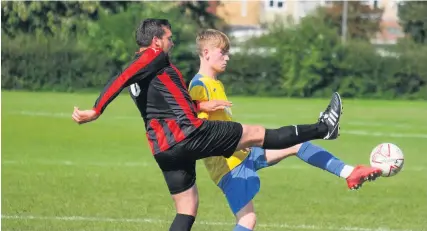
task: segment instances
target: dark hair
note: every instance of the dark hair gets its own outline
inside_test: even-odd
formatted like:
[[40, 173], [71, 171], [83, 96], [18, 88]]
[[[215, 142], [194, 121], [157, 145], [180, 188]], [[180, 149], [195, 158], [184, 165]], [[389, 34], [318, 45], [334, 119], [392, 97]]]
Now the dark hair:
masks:
[[165, 27], [169, 29], [171, 29], [171, 25], [167, 19], [159, 19], [149, 18], [144, 20], [143, 20], [138, 27], [136, 31], [136, 35], [135, 36], [137, 45], [141, 47], [147, 47], [152, 44], [151, 43], [153, 38], [156, 37], [161, 38], [164, 34], [165, 33], [163, 27]]

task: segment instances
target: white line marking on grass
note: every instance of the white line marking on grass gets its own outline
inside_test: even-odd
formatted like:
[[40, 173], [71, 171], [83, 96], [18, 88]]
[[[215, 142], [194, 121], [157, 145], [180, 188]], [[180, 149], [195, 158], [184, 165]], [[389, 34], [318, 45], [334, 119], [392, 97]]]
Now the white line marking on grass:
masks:
[[[345, 123], [346, 124], [358, 126], [369, 127], [385, 127], [404, 128], [415, 128], [413, 127], [419, 128], [420, 126], [415, 126], [415, 125], [400, 123], [399, 124], [393, 123], [394, 124], [388, 123], [371, 122], [357, 121], [350, 121]], [[421, 127], [426, 127], [422, 125], [421, 126]]]
[[[56, 113], [47, 112], [39, 111], [40, 112], [32, 111], [19, 111], [17, 112], [13, 112], [10, 114], [17, 114], [29, 116], [49, 117], [60, 118], [71, 118], [71, 114], [73, 113], [64, 113], [60, 112]], [[134, 116], [108, 116], [109, 118], [116, 119], [140, 119], [140, 117]]]
[[36, 164], [43, 165], [49, 165], [70, 166], [90, 166], [111, 167], [146, 167], [151, 165], [155, 165], [155, 162], [126, 162], [120, 163], [114, 162], [116, 163], [102, 162], [75, 162], [66, 160], [62, 161], [39, 160], [29, 161], [22, 161], [8, 160], [4, 160], [3, 159], [2, 164], [19, 165], [27, 165], [25, 164], [32, 165]]
[[[352, 130], [344, 129], [339, 131], [341, 132], [339, 133], [344, 134], [350, 135], [365, 136], [383, 137], [388, 138], [410, 138], [427, 139], [427, 134], [413, 133], [402, 133], [384, 132], [380, 132], [361, 130]], [[279, 127], [283, 125], [271, 124], [263, 124], [269, 128], [274, 127]]]
[[[60, 161], [40, 160], [28, 161], [6, 160], [2, 160], [2, 165], [47, 165], [70, 166], [88, 166], [111, 167], [144, 167], [155, 166], [157, 169], [157, 165], [154, 161], [152, 162], [122, 162], [124, 163], [116, 162], [75, 162], [66, 160]], [[304, 170], [316, 168], [312, 166], [307, 164], [299, 165], [292, 164], [292, 165], [287, 164], [285, 159], [284, 162], [273, 166], [268, 169], [281, 169], [300, 170]], [[412, 166], [410, 167], [404, 167], [403, 170], [406, 171], [424, 171], [427, 167], [419, 166]]]
[[341, 130], [340, 132], [343, 134], [357, 135], [362, 136], [368, 136], [383, 137], [402, 138], [414, 138], [427, 139], [427, 134], [422, 134], [398, 133], [389, 133], [377, 132], [373, 132], [361, 130]]
[[[345, 129], [340, 131], [343, 134], [363, 136], [385, 137], [398, 138], [412, 138], [427, 139], [427, 134], [407, 133], [376, 132], [372, 131], [360, 130], [347, 130]], [[59, 118], [71, 118], [71, 113], [54, 113], [46, 112], [24, 111], [20, 111], [19, 112], [15, 112], [11, 113], [32, 116], [54, 117]], [[140, 119], [139, 117], [133, 116], [109, 116], [106, 118], [123, 120], [124, 119]], [[353, 122], [361, 126], [371, 125], [376, 123]], [[262, 123], [266, 126], [273, 127], [280, 127], [283, 125], [268, 124]], [[398, 127], [405, 127], [407, 126], [402, 124]], [[379, 126], [381, 123], [376, 124]], [[393, 126], [392, 124], [387, 126]]]
[[[397, 123], [399, 124], [393, 123], [383, 123], [379, 122], [363, 121], [349, 121], [342, 124], [345, 124], [364, 127], [383, 127], [404, 128], [412, 128], [427, 127], [427, 126], [420, 124], [422, 125], [416, 125], [404, 123]], [[236, 115], [236, 118], [260, 119], [271, 118], [277, 118], [277, 115], [273, 114], [244, 114], [240, 115]], [[300, 115], [297, 117], [302, 118], [312, 118], [312, 116], [302, 116]]]
[[[77, 221], [98, 222], [121, 223], [155, 223], [170, 224], [171, 221], [153, 218], [116, 218], [94, 217], [70, 216], [53, 216], [51, 217], [47, 216], [17, 215], [2, 215], [2, 219], [9, 220], [48, 220], [71, 221]], [[257, 227], [268, 228], [281, 228], [303, 230], [328, 230], [351, 231], [416, 231], [414, 230], [399, 230], [380, 227], [378, 228], [373, 228], [353, 227], [349, 226], [343, 227], [323, 226], [309, 225], [304, 224], [300, 225], [293, 225], [282, 223], [268, 223], [264, 224], [262, 223], [257, 225]], [[226, 222], [204, 221], [196, 221], [197, 224], [212, 226], [234, 226], [236, 223]]]

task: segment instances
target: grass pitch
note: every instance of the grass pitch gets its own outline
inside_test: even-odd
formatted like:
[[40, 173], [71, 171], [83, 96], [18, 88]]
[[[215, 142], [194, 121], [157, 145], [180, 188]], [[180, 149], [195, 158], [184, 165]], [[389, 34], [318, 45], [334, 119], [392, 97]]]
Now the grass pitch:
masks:
[[[92, 106], [97, 94], [72, 94], [8, 92], [2, 91], [2, 171], [1, 230], [55, 230], [132, 231], [167, 230], [175, 212], [162, 175], [148, 149], [143, 122], [128, 95], [122, 95], [108, 107], [103, 116], [96, 122], [79, 126], [70, 119], [74, 104], [86, 109]], [[359, 191], [349, 191], [344, 180], [310, 166], [296, 158], [290, 158], [275, 166], [259, 171], [262, 187], [255, 200], [258, 222], [257, 230], [344, 230], [363, 231], [386, 230], [427, 230], [427, 157], [427, 103], [404, 101], [368, 101], [344, 99], [344, 115], [342, 119], [342, 136], [336, 141], [315, 141], [349, 164], [369, 164], [369, 154], [374, 146], [382, 142], [392, 142], [402, 148], [406, 158], [403, 171], [394, 177], [380, 178], [372, 183], [368, 183]], [[233, 98], [233, 114], [237, 121], [274, 127], [282, 125], [314, 122], [329, 101], [319, 99], [309, 100], [258, 98]], [[200, 194], [200, 210], [193, 230], [233, 230], [234, 219], [221, 192], [210, 180], [203, 164], [199, 161], [197, 182]]]

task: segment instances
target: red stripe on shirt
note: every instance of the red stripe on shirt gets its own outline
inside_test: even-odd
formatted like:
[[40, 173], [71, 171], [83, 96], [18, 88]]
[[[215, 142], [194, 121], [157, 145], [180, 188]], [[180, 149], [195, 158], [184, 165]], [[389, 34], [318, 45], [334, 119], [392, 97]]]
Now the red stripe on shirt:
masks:
[[184, 89], [188, 91], [187, 87], [183, 78], [182, 74], [177, 67], [172, 64], [171, 65], [171, 66], [175, 71], [178, 75], [180, 79], [182, 84], [184, 87]]
[[203, 121], [197, 118], [193, 113], [193, 111], [180, 89], [172, 80], [170, 76], [166, 73], [162, 74], [158, 76], [159, 79], [164, 85], [172, 95], [185, 114], [188, 119], [189, 119], [193, 126], [198, 127], [202, 124]]
[[154, 153], [155, 153], [153, 141], [151, 140], [148, 133], [146, 133], [147, 138], [150, 148], [153, 154]]
[[150, 122], [150, 126], [152, 127], [156, 134], [156, 137], [160, 151], [168, 150], [169, 146], [163, 127], [162, 126], [157, 119], [152, 119]]
[[98, 115], [100, 114], [102, 109], [106, 103], [110, 101], [111, 97], [115, 95], [126, 83], [130, 79], [140, 70], [147, 66], [151, 62], [158, 56], [163, 52], [159, 50], [149, 49], [145, 52], [133, 63], [122, 73], [119, 75], [105, 92], [98, 102], [98, 103], [94, 109]]
[[185, 138], [185, 134], [183, 133], [181, 129], [178, 125], [175, 120], [171, 120], [169, 119], [167, 120], [166, 121], [167, 125], [172, 133], [175, 140], [175, 142], [179, 142], [183, 140]]

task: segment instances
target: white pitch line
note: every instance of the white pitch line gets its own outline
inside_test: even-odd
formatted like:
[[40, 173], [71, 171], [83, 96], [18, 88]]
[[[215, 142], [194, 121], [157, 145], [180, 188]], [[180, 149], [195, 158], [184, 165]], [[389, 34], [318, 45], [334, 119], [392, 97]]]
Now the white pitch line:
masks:
[[[110, 167], [148, 167], [153, 166], [157, 167], [157, 165], [154, 161], [152, 162], [125, 162], [121, 163], [117, 162], [77, 162], [66, 160], [59, 161], [41, 160], [28, 161], [14, 160], [2, 160], [1, 163], [3, 165], [46, 165], [69, 166], [87, 166]], [[304, 170], [311, 169], [316, 168], [308, 164], [302, 165], [296, 165], [294, 164], [290, 165], [286, 163], [286, 160], [282, 160], [284, 161], [269, 168], [270, 169], [279, 169], [300, 170]], [[402, 171], [425, 171], [426, 167], [420, 166], [413, 166], [409, 167], [404, 167]]]
[[[36, 216], [28, 215], [24, 216], [18, 215], [2, 215], [1, 218], [5, 220], [48, 220], [71, 221], [101, 222], [116, 223], [155, 223], [170, 224], [171, 221], [154, 218], [117, 218], [95, 217], [69, 216]], [[303, 230], [325, 230], [348, 231], [417, 231], [415, 230], [399, 230], [380, 227], [378, 228], [350, 227], [352, 226], [341, 227], [309, 225], [305, 224], [297, 225], [292, 225], [284, 223], [262, 223], [257, 225], [257, 227], [268, 228], [281, 228]], [[236, 223], [226, 222], [204, 221], [196, 221], [196, 225], [197, 224], [212, 226], [234, 226]]]
[[[29, 161], [4, 160], [2, 160], [1, 163], [3, 165], [47, 165], [70, 166], [87, 166], [110, 167], [148, 167], [153, 166], [157, 167], [157, 165], [154, 161], [152, 162], [126, 162], [122, 163], [112, 162], [75, 162], [66, 160], [62, 161], [39, 160]], [[285, 165], [281, 166], [279, 165], [275, 165], [274, 168], [291, 169], [298, 169], [296, 170], [307, 169], [311, 166], [295, 165]]]
[[[384, 132], [380, 132], [361, 130], [352, 130], [344, 129], [339, 131], [342, 134], [352, 135], [363, 136], [383, 137], [388, 138], [410, 138], [427, 139], [427, 134], [413, 133], [402, 133]], [[263, 125], [269, 127], [267, 128], [275, 127], [279, 127], [283, 125], [273, 124], [263, 124]]]
[[[40, 117], [44, 117], [63, 118], [70, 118], [71, 120], [71, 113], [64, 113], [60, 112], [56, 113], [40, 111], [19, 111], [17, 112], [13, 112], [10, 114], [16, 114], [29, 116]], [[122, 120], [123, 119], [140, 119], [140, 117], [132, 116], [108, 116], [109, 118]]]
[[[378, 132], [362, 130], [349, 130], [345, 129], [340, 131], [343, 134], [363, 136], [385, 137], [396, 138], [410, 138], [427, 139], [427, 134], [413, 133], [408, 133]], [[71, 113], [55, 113], [39, 111], [40, 112], [32, 111], [19, 111], [17, 112], [11, 112], [11, 114], [17, 114], [31, 116], [53, 117], [56, 118], [71, 118]], [[361, 122], [347, 122], [351, 125], [355, 125], [363, 127], [376, 126], [382, 126], [386, 124], [381, 123]], [[133, 116], [109, 116], [105, 118], [121, 120], [135, 119], [140, 119], [139, 117]], [[269, 124], [264, 124], [265, 126], [274, 127], [279, 127], [283, 125]], [[395, 127], [398, 128], [403, 128], [401, 127], [409, 128], [409, 125], [400, 124]], [[388, 126], [395, 126], [393, 125], [386, 125]]]
[[[349, 121], [344, 124], [347, 124], [356, 126], [371, 127], [384, 127], [403, 128], [419, 128], [420, 126], [415, 126], [415, 125], [401, 123], [397, 124], [384, 123], [376, 122], [372, 122], [354, 121]], [[421, 126], [421, 127], [426, 127], [422, 125]]]
[[[426, 127], [427, 129], [427, 126], [423, 125], [416, 125], [401, 123], [397, 124], [383, 123], [379, 122], [363, 121], [348, 121], [342, 124], [357, 126], [366, 127], [383, 127], [404, 128], [413, 128]], [[272, 118], [277, 118], [277, 115], [271, 114], [243, 114], [241, 115], [237, 115], [236, 118], [259, 119]], [[312, 116], [297, 116], [300, 118], [312, 118]]]
[[400, 133], [390, 133], [374, 132], [359, 130], [341, 130], [340, 133], [345, 134], [355, 135], [364, 136], [386, 137], [399, 138], [414, 138], [427, 139], [427, 134], [420, 134]]
[[155, 162], [128, 162], [120, 163], [114, 162], [116, 163], [110, 162], [75, 162], [66, 160], [60, 161], [41, 160], [29, 161], [25, 161], [5, 160], [1, 160], [2, 164], [9, 165], [36, 165], [34, 164], [43, 165], [48, 165], [69, 166], [90, 166], [111, 167], [146, 167], [151, 165], [155, 165]]

